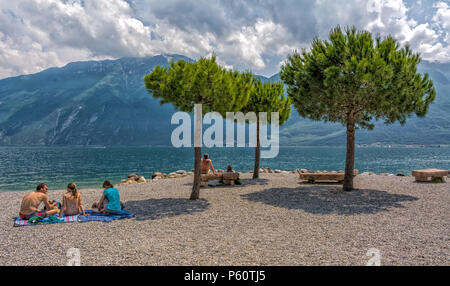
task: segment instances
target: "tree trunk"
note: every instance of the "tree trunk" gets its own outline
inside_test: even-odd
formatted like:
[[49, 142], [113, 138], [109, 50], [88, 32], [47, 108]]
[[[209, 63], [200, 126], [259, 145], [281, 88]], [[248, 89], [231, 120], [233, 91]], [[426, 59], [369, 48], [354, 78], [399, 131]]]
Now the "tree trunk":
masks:
[[346, 159], [345, 174], [343, 186], [343, 191], [349, 191], [353, 190], [354, 165], [355, 142], [355, 128], [354, 115], [352, 110], [347, 117], [347, 142]]
[[191, 200], [195, 200], [199, 198], [200, 189], [201, 169], [201, 147], [194, 147], [194, 158], [195, 156], [194, 165], [194, 179], [192, 191], [190, 198]]
[[201, 179], [201, 158], [202, 136], [202, 104], [195, 104], [194, 107], [194, 179], [192, 191], [190, 198], [191, 200], [195, 200], [199, 198]]
[[255, 157], [254, 168], [253, 175], [253, 179], [255, 179], [259, 178], [260, 160], [260, 135], [259, 118], [257, 118], [257, 124], [256, 129], [257, 127], [256, 138]]

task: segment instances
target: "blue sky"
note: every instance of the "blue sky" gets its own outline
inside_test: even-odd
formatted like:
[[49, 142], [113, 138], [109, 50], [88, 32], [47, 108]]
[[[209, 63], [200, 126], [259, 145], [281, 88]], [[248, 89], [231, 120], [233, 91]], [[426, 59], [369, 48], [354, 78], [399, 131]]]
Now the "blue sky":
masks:
[[250, 70], [258, 74], [269, 76], [279, 71], [280, 66], [287, 55], [296, 49], [308, 48], [313, 37], [326, 38], [330, 29], [337, 25], [354, 25], [359, 29], [369, 30], [374, 34], [394, 36], [402, 45], [409, 43], [415, 52], [419, 52], [424, 60], [440, 62], [450, 62], [450, 2], [446, 0], [315, 0], [229, 0], [225, 1], [205, 0], [188, 1], [184, 0], [18, 0], [12, 1], [0, 0], [0, 78], [37, 72], [53, 66], [61, 66], [73, 61], [111, 59], [134, 56], [150, 56], [160, 54], [181, 54], [195, 59], [215, 53], [222, 65], [231, 68]]

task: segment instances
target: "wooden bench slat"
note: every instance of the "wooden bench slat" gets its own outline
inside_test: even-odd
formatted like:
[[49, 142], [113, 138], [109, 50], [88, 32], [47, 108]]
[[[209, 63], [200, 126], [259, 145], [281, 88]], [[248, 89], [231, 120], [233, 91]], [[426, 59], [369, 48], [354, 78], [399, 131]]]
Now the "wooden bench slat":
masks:
[[430, 176], [436, 177], [447, 176], [448, 174], [448, 170], [430, 169], [427, 169], [423, 170], [413, 170], [411, 175], [415, 176], [432, 177]]
[[448, 170], [432, 169], [426, 169], [422, 170], [413, 170], [411, 174], [415, 177], [416, 181], [425, 181], [423, 182], [431, 181], [436, 178], [441, 179], [445, 182], [445, 177], [449, 174]]
[[215, 175], [213, 174], [201, 174], [201, 179], [202, 181], [217, 180], [225, 179], [226, 180], [235, 180], [239, 178], [239, 173], [219, 173]]

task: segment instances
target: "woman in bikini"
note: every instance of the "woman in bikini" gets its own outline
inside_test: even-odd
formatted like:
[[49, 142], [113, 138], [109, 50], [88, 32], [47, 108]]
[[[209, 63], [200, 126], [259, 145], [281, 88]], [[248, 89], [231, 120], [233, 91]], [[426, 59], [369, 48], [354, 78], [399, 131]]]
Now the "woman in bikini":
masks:
[[86, 215], [84, 207], [82, 203], [82, 200], [81, 193], [78, 192], [77, 187], [75, 183], [69, 183], [67, 187], [67, 191], [64, 195], [62, 201], [62, 205], [60, 214], [60, 218], [63, 215], [67, 216], [72, 215], [80, 215], [78, 214]]

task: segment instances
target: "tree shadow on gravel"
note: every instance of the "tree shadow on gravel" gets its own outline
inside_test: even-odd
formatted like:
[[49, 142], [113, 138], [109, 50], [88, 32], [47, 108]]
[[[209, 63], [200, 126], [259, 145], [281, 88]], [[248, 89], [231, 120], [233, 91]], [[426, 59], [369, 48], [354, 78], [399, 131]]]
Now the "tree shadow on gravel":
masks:
[[[241, 179], [242, 184], [240, 185], [233, 185], [235, 186], [225, 185], [209, 186], [206, 188], [211, 188], [230, 187], [234, 188], [239, 187], [243, 187], [247, 185], [267, 185], [269, 180], [267, 179], [261, 178], [257, 178], [259, 179]], [[191, 186], [194, 184], [192, 183], [186, 183], [185, 186]], [[200, 189], [204, 189], [207, 187], [203, 187]]]
[[267, 185], [269, 180], [264, 178], [259, 178], [257, 179], [241, 179], [242, 183], [241, 187], [242, 186], [249, 185]]
[[335, 213], [339, 215], [370, 214], [385, 211], [389, 211], [389, 208], [405, 208], [400, 202], [414, 201], [419, 199], [410, 195], [392, 194], [382, 190], [361, 189], [350, 192], [342, 192], [340, 186], [322, 186], [308, 186], [297, 188], [273, 188], [253, 193], [240, 195], [241, 197], [250, 201], [262, 203], [278, 207], [297, 210], [302, 210], [314, 214], [330, 214]]
[[310, 185], [308, 186], [315, 185], [319, 186], [322, 185], [331, 185], [338, 186], [338, 185], [342, 186], [344, 184], [334, 181], [328, 181], [312, 182], [305, 181], [301, 181], [297, 184], [302, 185]]
[[414, 181], [411, 183], [416, 184], [428, 185], [435, 186], [439, 186], [444, 185], [448, 182], [447, 181], [441, 182], [430, 182], [418, 181]]
[[129, 201], [125, 202], [126, 210], [127, 210], [136, 215], [136, 220], [154, 220], [171, 217], [187, 214], [191, 214], [200, 212], [205, 211], [209, 207], [210, 203], [204, 199], [192, 200], [180, 198], [164, 198], [160, 199], [152, 199], [136, 201]]

